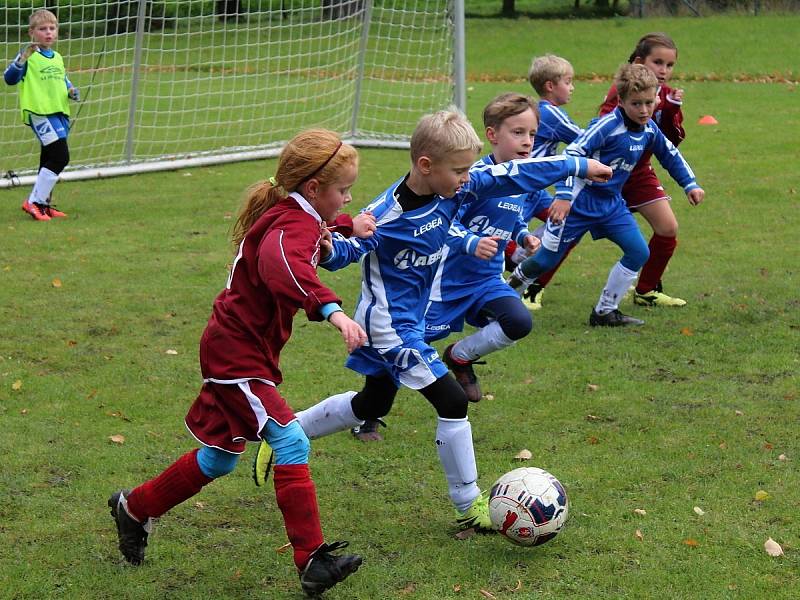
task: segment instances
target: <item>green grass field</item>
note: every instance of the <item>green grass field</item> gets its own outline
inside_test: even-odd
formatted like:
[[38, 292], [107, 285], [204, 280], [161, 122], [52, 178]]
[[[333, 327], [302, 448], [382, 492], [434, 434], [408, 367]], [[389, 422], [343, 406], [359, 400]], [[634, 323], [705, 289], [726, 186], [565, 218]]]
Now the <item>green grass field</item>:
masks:
[[[581, 243], [548, 288], [531, 336], [477, 368], [485, 391], [495, 397], [470, 407], [481, 487], [520, 464], [512, 457], [524, 447], [534, 454], [528, 464], [550, 469], [564, 483], [570, 496], [571, 519], [557, 539], [537, 549], [520, 549], [493, 535], [456, 540], [453, 517], [433, 442], [435, 413], [417, 393], [401, 390], [382, 444], [363, 445], [344, 433], [313, 443], [312, 465], [328, 540], [345, 539], [366, 558], [362, 570], [325, 597], [346, 599], [617, 598], [797, 598], [800, 587], [800, 445], [797, 434], [800, 411], [800, 303], [797, 298], [800, 218], [800, 177], [796, 166], [800, 111], [796, 82], [752, 82], [768, 78], [797, 80], [797, 48], [766, 52], [798, 29], [798, 17], [771, 20], [768, 31], [732, 40], [730, 18], [598, 22], [537, 22], [469, 21], [469, 114], [477, 125], [485, 101], [505, 90], [527, 91], [523, 78], [531, 54], [551, 50], [571, 57], [579, 74], [610, 74], [645, 30], [667, 29], [679, 42], [688, 141], [681, 147], [707, 193], [706, 203], [692, 209], [672, 181], [668, 186], [681, 227], [681, 243], [664, 280], [668, 290], [690, 301], [685, 309], [647, 310], [624, 303], [622, 309], [647, 320], [640, 330], [600, 331], [587, 327], [588, 314], [619, 251], [606, 241]], [[141, 569], [122, 563], [105, 501], [113, 490], [149, 479], [194, 445], [181, 420], [199, 388], [198, 340], [231, 258], [230, 230], [244, 187], [273, 173], [274, 160], [58, 185], [57, 204], [71, 216], [60, 222], [36, 223], [21, 213], [22, 190], [0, 190], [0, 424], [0, 598], [70, 598], [301, 598], [290, 555], [277, 550], [287, 542], [271, 488], [256, 489], [249, 478], [251, 449], [236, 471], [161, 518]], [[282, 360], [284, 396], [299, 410], [334, 392], [360, 388], [359, 376], [343, 368], [345, 348], [330, 325], [309, 323], [301, 314]], [[365, 150], [353, 208], [357, 209], [408, 168], [405, 151]], [[568, 111], [580, 123], [592, 117], [609, 83], [581, 80]], [[352, 309], [358, 291], [358, 268], [322, 274]], [[509, 61], [495, 66], [477, 51], [499, 42]], [[772, 559], [762, 547], [769, 536], [782, 545], [786, 555]], [[703, 114], [714, 114], [720, 125], [706, 128], [695, 123]], [[734, 53], [713, 50], [712, 40], [739, 49]]]

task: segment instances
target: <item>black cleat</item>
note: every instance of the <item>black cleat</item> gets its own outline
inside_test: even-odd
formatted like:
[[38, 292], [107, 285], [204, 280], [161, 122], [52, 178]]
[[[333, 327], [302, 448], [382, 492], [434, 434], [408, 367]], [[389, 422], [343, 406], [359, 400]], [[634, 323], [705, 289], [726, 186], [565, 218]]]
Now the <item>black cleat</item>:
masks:
[[116, 523], [119, 542], [119, 549], [127, 561], [134, 565], [140, 565], [143, 561], [148, 535], [152, 530], [152, 522], [150, 518], [143, 524], [132, 518], [127, 512], [125, 496], [130, 493], [130, 490], [123, 490], [113, 493], [108, 501], [108, 505], [111, 509], [111, 514]]
[[318, 597], [324, 592], [357, 571], [363, 561], [362, 557], [358, 555], [342, 555], [336, 556], [329, 553], [349, 546], [347, 541], [342, 541], [329, 544], [324, 543], [313, 554], [300, 576], [301, 587], [306, 595], [312, 598]]
[[617, 309], [611, 311], [605, 314], [599, 314], [593, 309], [589, 319], [590, 326], [605, 326], [609, 327], [630, 326], [636, 326], [643, 325], [645, 321], [623, 314]]
[[460, 362], [452, 356], [452, 350], [455, 344], [451, 344], [445, 349], [443, 361], [453, 373], [457, 381], [464, 391], [467, 397], [470, 402], [479, 402], [482, 397], [482, 393], [480, 385], [472, 367], [475, 361]]
[[379, 426], [386, 428], [387, 426], [385, 422], [381, 419], [366, 419], [362, 425], [352, 428], [351, 433], [358, 439], [363, 442], [382, 441], [383, 439], [378, 430]]

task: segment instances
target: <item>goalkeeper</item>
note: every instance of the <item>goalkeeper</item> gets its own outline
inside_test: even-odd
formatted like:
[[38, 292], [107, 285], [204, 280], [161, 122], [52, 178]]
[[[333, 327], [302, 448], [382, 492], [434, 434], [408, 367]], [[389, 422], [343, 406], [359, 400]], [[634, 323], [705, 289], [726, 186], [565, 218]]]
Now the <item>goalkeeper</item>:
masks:
[[18, 85], [23, 122], [31, 128], [41, 145], [39, 170], [31, 195], [22, 203], [22, 209], [38, 221], [48, 221], [55, 217], [67, 217], [65, 213], [51, 205], [51, 194], [60, 174], [70, 161], [67, 141], [70, 125], [69, 121], [70, 111], [68, 99], [79, 100], [79, 91], [72, 84], [66, 75], [62, 56], [52, 48], [58, 37], [58, 22], [56, 16], [48, 10], [36, 10], [29, 19], [29, 34], [32, 42], [23, 47], [4, 72], [4, 80], [9, 85]]

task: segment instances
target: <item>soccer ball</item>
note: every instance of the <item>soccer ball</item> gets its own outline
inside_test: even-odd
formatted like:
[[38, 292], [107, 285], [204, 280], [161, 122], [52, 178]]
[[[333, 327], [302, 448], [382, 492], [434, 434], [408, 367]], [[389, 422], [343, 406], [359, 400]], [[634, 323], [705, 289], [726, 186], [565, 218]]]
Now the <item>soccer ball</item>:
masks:
[[553, 475], [543, 469], [532, 467], [523, 467], [511, 471], [500, 477], [491, 488], [489, 500], [489, 513], [494, 528], [514, 543], [523, 546], [534, 546], [542, 544], [556, 536], [566, 522], [568, 515], [568, 499], [564, 487]]

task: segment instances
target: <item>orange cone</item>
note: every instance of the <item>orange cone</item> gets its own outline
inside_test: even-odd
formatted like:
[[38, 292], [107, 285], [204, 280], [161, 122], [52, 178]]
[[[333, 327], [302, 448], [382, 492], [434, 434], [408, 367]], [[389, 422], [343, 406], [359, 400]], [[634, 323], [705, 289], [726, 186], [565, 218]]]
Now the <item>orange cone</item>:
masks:
[[704, 115], [698, 120], [698, 124], [701, 125], [716, 125], [719, 123], [718, 122], [713, 116], [709, 115]]

